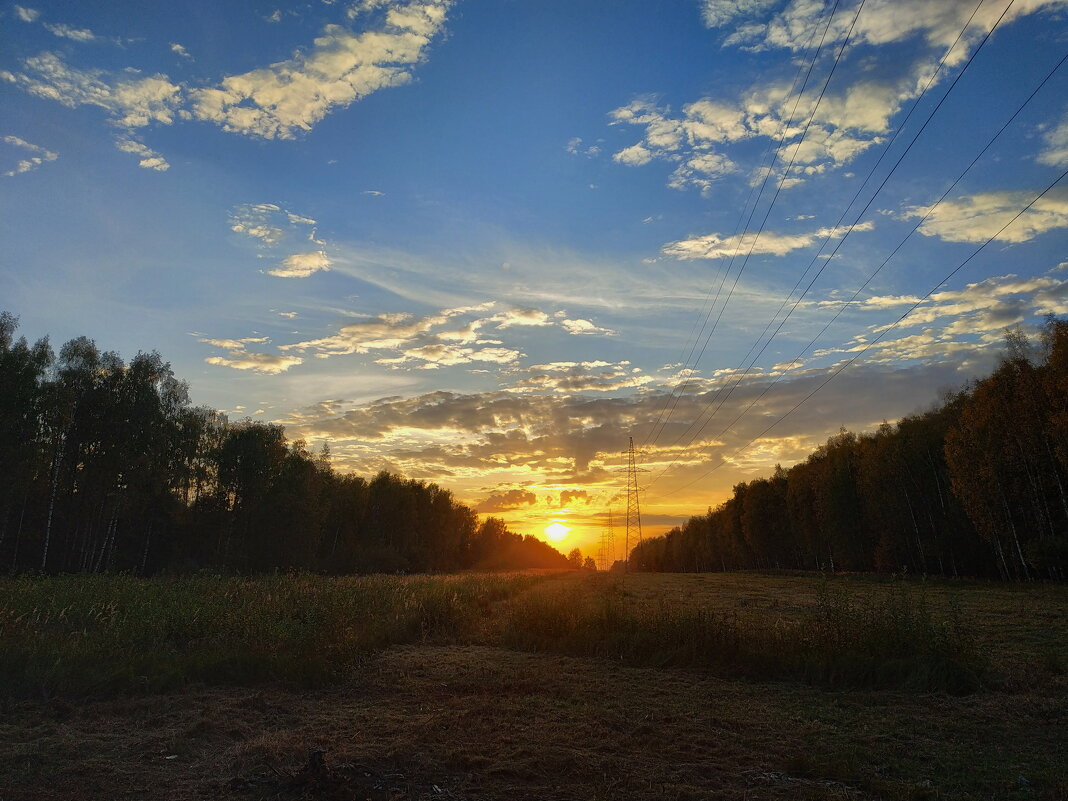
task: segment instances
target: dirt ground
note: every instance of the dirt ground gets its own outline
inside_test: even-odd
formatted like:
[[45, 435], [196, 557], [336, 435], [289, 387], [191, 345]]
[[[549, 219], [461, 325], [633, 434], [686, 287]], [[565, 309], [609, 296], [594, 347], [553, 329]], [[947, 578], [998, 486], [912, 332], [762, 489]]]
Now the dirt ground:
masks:
[[[254, 687], [193, 686], [167, 694], [129, 693], [97, 700], [28, 700], [0, 703], [0, 801], [195, 801], [442, 799], [456, 801], [518, 801], [726, 799], [985, 799], [1068, 801], [1068, 587], [933, 583], [923, 595], [937, 609], [959, 608], [973, 624], [998, 680], [967, 696], [879, 690], [832, 690], [791, 682], [725, 681], [694, 670], [625, 667], [601, 660], [514, 651], [488, 645], [420, 644], [397, 646], [366, 658], [342, 684], [314, 691], [278, 685]], [[819, 580], [806, 577], [722, 575], [628, 576], [625, 593], [636, 603], [690, 604], [789, 616], [813, 601]], [[870, 580], [849, 579], [842, 585], [863, 593]], [[586, 581], [566, 575], [552, 581]]]
[[[671, 799], [1068, 798], [1065, 740], [1068, 707], [1063, 688], [1050, 687], [1051, 694], [984, 693], [961, 698], [866, 692], [829, 692], [797, 685], [726, 682], [690, 672], [625, 668], [590, 660], [512, 652], [487, 646], [417, 646], [396, 647], [369, 661], [351, 683], [328, 690], [193, 688], [176, 694], [72, 704], [61, 701], [22, 703], [3, 711], [0, 733], [0, 793], [2, 801], [77, 801], [102, 799], [328, 799]], [[323, 770], [309, 769], [309, 749], [322, 751]]]

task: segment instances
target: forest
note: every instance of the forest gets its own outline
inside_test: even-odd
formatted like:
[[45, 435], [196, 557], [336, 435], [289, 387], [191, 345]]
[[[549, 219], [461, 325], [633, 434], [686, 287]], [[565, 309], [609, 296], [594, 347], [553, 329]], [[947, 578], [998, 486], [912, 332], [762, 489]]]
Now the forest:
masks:
[[477, 568], [569, 567], [566, 557], [538, 538], [511, 533], [499, 518], [482, 518], [440, 486], [382, 472], [370, 479], [338, 472], [331, 468], [328, 451], [310, 453], [303, 441], [288, 442], [281, 426], [245, 421], [233, 423], [217, 411], [192, 405], [186, 387], [157, 353], [139, 353], [127, 363], [83, 336], [65, 343], [56, 354], [46, 338], [31, 344], [16, 336], [17, 317], [0, 312], [0, 555], [0, 570], [95, 573], [120, 571], [141, 575], [214, 569], [246, 573], [280, 570], [311, 570], [329, 573], [430, 572]]
[[788, 569], [980, 576], [1016, 580], [1036, 578], [1065, 579], [1068, 562], [1068, 322], [1049, 317], [1036, 343], [1018, 331], [1007, 333], [1005, 350], [992, 374], [947, 395], [937, 407], [860, 435], [842, 430], [803, 461], [787, 469], [777, 466], [772, 476], [737, 484], [729, 500], [662, 536], [647, 539], [628, 556], [631, 570], [701, 572], [743, 569]]

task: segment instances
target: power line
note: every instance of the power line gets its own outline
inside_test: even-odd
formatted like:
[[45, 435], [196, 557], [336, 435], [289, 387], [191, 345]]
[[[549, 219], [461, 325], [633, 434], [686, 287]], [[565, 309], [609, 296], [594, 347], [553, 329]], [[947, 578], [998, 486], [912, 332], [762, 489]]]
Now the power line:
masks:
[[[829, 262], [842, 246], [861, 218], [888, 182], [961, 79], [982, 48], [999, 25], [1013, 4], [1014, 0], [1010, 0], [995, 23], [984, 36], [950, 86], [923, 123], [880, 184], [856, 217], [846, 233], [840, 240], [833, 251], [794, 303], [787, 315], [781, 320], [775, 330], [746, 367], [742, 374], [732, 379], [733, 383], [718, 392], [697, 415], [686, 431], [672, 443], [672, 447], [680, 442], [701, 419], [707, 410], [715, 404], [715, 408], [693, 436], [688, 440], [687, 444], [692, 443], [703, 431], [752, 369], [756, 362], [774, 339], [812, 287]], [[1060, 65], [1059, 63], [1031, 94], [1024, 103], [1001, 128], [980, 152], [965, 170], [941, 197], [938, 203], [943, 200], [1007, 127], [1045, 84]], [[815, 255], [798, 282], [755, 342], [738, 367], [740, 369], [749, 355], [767, 331], [798, 286], [818, 259], [830, 237], [827, 237], [821, 246], [820, 251]], [[863, 290], [885, 265], [900, 249], [911, 234], [925, 221], [921, 220], [916, 226], [882, 263], [857, 291], [850, 302]], [[874, 167], [870, 170], [863, 184], [847, 205], [835, 227], [840, 224], [860, 194], [878, 165], [889, 150], [892, 139]], [[964, 34], [983, 0], [976, 6], [964, 27], [940, 64], [944, 64], [946, 59]], [[656, 483], [678, 460], [677, 456], [650, 484]], [[844, 309], [844, 306], [832, 319], [817, 336], [821, 335], [838, 317]], [[923, 91], [926, 92], [937, 73], [937, 70]], [[910, 116], [923, 94], [921, 94], [909, 113]], [[803, 351], [791, 361], [796, 361], [805, 353]], [[757, 402], [759, 396], [743, 412]], [[738, 416], [724, 430], [737, 421]], [[929, 216], [934, 207], [928, 210]], [[906, 117], [903, 126], [909, 117]]]
[[[695, 439], [731, 396], [734, 390], [744, 379], [777, 335], [853, 231], [924, 131], [1014, 2], [1010, 0], [1000, 16], [968, 59], [947, 90], [923, 123], [870, 198], [854, 219], [831, 253], [827, 256], [806, 287], [771, 335], [738, 377], [732, 377], [733, 382], [725, 393], [720, 393], [715, 400], [716, 405], [703, 426], [696, 434]], [[808, 264], [800, 277], [741, 361], [737, 369], [741, 368], [770, 328], [812, 268], [819, 260], [834, 231], [838, 229], [891, 148], [893, 144], [959, 42], [963, 37], [984, 0], [980, 0], [920, 94], [868, 173], [864, 180], [822, 242], [819, 250]]]
[[[797, 355], [790, 362], [797, 363], [850, 305], [854, 303], [860, 294], [899, 251], [913, 234], [927, 221], [937, 208], [1031, 101], [1068, 59], [1068, 53], [1066, 53], [1014, 113], [999, 129], [957, 178], [927, 210], [923, 216], [903, 239], [854, 293], [848, 300], [842, 303], [834, 315]], [[717, 435], [716, 439], [731, 428], [747, 411], [767, 394], [783, 378], [784, 373], [778, 376], [729, 423]]]
[[[994, 234], [984, 242], [963, 261], [948, 273], [894, 322], [882, 330], [872, 341], [868, 343], [854, 356], [842, 364], [802, 399], [743, 446], [732, 453], [727, 459], [734, 458], [745, 450], [793, 413], [825, 386], [855, 362], [902, 322], [935, 292], [951, 279], [983, 250], [1030, 209], [1068, 175], [1068, 170], [1065, 170]], [[726, 463], [726, 459], [686, 484], [680, 485], [662, 495], [671, 495], [689, 487], [716, 471]]]
[[[694, 364], [694, 369], [700, 361], [746, 268], [758, 241], [763, 233], [772, 210], [795, 162], [800, 148], [806, 137], [832, 78], [851, 39], [857, 21], [866, 1], [861, 0], [850, 26], [847, 34], [838, 51], [799, 139], [793, 147], [793, 154], [780, 179], [762, 220], [739, 269], [735, 275], [735, 279], [705, 340], [697, 359]], [[692, 422], [683, 433], [671, 444], [674, 445], [687, 434], [692, 427]], [[833, 11], [823, 35], [825, 39], [833, 15]], [[765, 183], [770, 176], [770, 172], [763, 177]], [[653, 438], [654, 445], [658, 440], [659, 435]], [[800, 99], [800, 94], [795, 102], [795, 108]]]
[[[800, 89], [795, 96], [793, 107], [785, 121], [778, 141], [775, 147], [775, 155], [765, 173], [755, 200], [750, 208], [749, 203], [756, 189], [755, 184], [750, 190], [749, 196], [743, 206], [731, 238], [740, 236], [744, 242], [745, 233], [738, 233], [744, 230], [741, 223], [745, 210], [749, 207], [749, 215], [746, 220], [744, 228], [748, 228], [758, 207], [769, 178], [773, 173], [774, 164], [778, 159], [788, 132], [791, 130], [796, 112], [820, 53], [825, 43], [827, 34], [841, 0], [836, 0], [826, 20], [820, 42], [808, 63], [808, 67]], [[688, 354], [682, 363], [684, 373], [691, 369], [686, 367], [704, 333], [712, 313], [719, 301], [724, 285], [738, 254], [737, 249], [732, 256], [720, 279], [715, 298], [710, 305], [701, 326], [701, 330], [693, 340]], [[683, 376], [665, 399], [657, 419], [643, 441], [642, 448], [652, 438], [654, 443], [660, 437], [657, 428], [663, 418], [668, 405], [672, 407], [667, 412], [668, 419], [677, 406], [679, 396], [675, 394], [683, 389], [690, 376]], [[694, 370], [703, 356], [705, 348], [719, 321], [718, 316], [694, 364]], [[764, 171], [768, 155], [771, 151], [770, 141], [761, 160], [760, 170]], [[802, 64], [795, 75], [791, 90], [792, 94], [796, 86], [804, 65]], [[810, 46], [811, 42], [819, 28], [818, 24], [813, 27], [806, 49]], [[688, 339], [692, 336], [697, 326], [696, 321]], [[704, 302], [711, 296], [711, 286]]]

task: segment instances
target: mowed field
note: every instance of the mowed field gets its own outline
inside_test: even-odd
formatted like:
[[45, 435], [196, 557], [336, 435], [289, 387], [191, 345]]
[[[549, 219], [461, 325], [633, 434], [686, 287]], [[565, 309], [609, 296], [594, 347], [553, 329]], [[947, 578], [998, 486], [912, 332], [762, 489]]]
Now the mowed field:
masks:
[[29, 578], [0, 581], [0, 799], [700, 799], [1068, 799], [1068, 586], [746, 574], [607, 575], [562, 573], [549, 575], [329, 578], [313, 576], [136, 580], [128, 577]]

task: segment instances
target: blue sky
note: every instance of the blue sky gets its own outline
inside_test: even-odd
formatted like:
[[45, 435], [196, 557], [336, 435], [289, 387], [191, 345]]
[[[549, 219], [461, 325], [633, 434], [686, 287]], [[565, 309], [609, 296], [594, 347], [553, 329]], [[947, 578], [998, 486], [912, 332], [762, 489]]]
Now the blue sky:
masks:
[[[514, 0], [315, 0], [297, 4], [31, 3], [0, 8], [0, 306], [20, 316], [26, 337], [87, 335], [125, 356], [157, 348], [189, 383], [194, 400], [241, 418], [285, 423], [290, 436], [329, 443], [338, 467], [368, 473], [384, 468], [439, 482], [476, 507], [535, 534], [554, 518], [574, 527], [570, 542], [589, 547], [610, 504], [621, 512], [620, 452], [631, 435], [643, 449], [649, 532], [722, 501], [732, 484], [802, 458], [841, 426], [862, 430], [915, 411], [993, 365], [1007, 326], [1032, 330], [1047, 313], [1068, 313], [1068, 182], [1054, 183], [1068, 165], [1068, 68], [1054, 69], [1068, 50], [1068, 4], [1062, 0], [839, 0], [681, 0], [677, 2]], [[824, 388], [777, 422], [833, 374]]]

